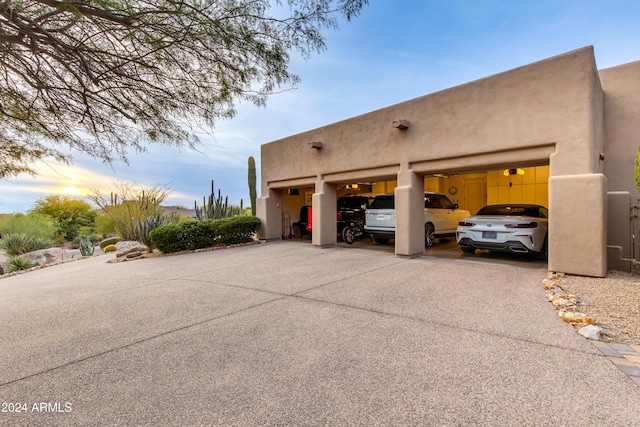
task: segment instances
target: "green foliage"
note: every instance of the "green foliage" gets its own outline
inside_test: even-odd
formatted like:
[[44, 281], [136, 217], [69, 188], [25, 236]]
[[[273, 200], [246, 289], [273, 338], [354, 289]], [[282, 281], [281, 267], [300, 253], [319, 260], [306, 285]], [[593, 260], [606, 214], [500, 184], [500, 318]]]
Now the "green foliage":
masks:
[[93, 244], [90, 239], [86, 238], [82, 238], [84, 239], [81, 239], [79, 248], [81, 256], [91, 256], [94, 254], [95, 248]]
[[256, 167], [254, 158], [251, 155], [248, 159], [248, 182], [250, 198], [251, 208], [251, 213], [254, 217], [256, 214], [256, 201], [257, 197], [256, 186]]
[[160, 205], [171, 192], [165, 187], [152, 186], [145, 188], [136, 188], [122, 181], [115, 181], [114, 186], [115, 190], [111, 192], [108, 196], [102, 194], [97, 190], [92, 190], [88, 198], [101, 208], [105, 215], [109, 217], [113, 223], [115, 231], [121, 239], [134, 241], [138, 239], [138, 221], [144, 221], [150, 216], [158, 215], [163, 213]]
[[229, 245], [249, 242], [253, 240], [253, 236], [257, 231], [262, 223], [259, 218], [253, 216], [249, 217], [241, 217], [223, 218], [216, 221], [216, 245]]
[[113, 252], [117, 251], [117, 248], [115, 244], [111, 244], [109, 245], [108, 245], [103, 248], [103, 252], [106, 253]]
[[95, 223], [95, 231], [103, 236], [107, 236], [111, 235], [116, 234], [115, 228], [113, 220], [106, 215], [98, 211]]
[[211, 181], [211, 194], [209, 195], [207, 203], [205, 205], [205, 199], [203, 196], [203, 206], [199, 207], [197, 206], [197, 202], [194, 201], [194, 209], [198, 220], [209, 219], [226, 218], [235, 215], [233, 207], [228, 205], [228, 197], [225, 197], [224, 202], [222, 201], [222, 197], [219, 189], [217, 198], [215, 198], [214, 185], [214, 181]]
[[36, 238], [40, 238], [54, 240], [59, 230], [58, 225], [53, 219], [48, 216], [32, 212], [26, 215], [22, 214], [16, 214], [4, 219], [0, 223], [0, 235], [4, 236], [8, 234], [18, 234], [22, 233]]
[[13, 233], [4, 235], [0, 242], [0, 246], [10, 255], [15, 256], [42, 249], [46, 249], [54, 246], [55, 244], [52, 240], [41, 237], [37, 237], [24, 233]]
[[31, 212], [49, 216], [56, 221], [65, 241], [73, 241], [80, 233], [80, 228], [85, 228], [85, 235], [88, 228], [90, 234], [94, 230], [96, 218], [98, 215], [96, 211], [92, 210], [90, 205], [85, 202], [65, 196], [57, 195], [52, 195], [42, 199], [38, 200], [35, 207]]
[[636, 185], [636, 187], [640, 192], [640, 145], [638, 148], [635, 161], [634, 173], [634, 177]]
[[162, 215], [156, 214], [148, 217], [145, 221], [139, 220], [138, 223], [138, 241], [146, 245], [149, 253], [153, 252], [153, 243], [150, 237], [150, 232], [159, 227], [168, 224], [173, 224], [181, 222], [178, 215], [170, 214], [172, 215]]
[[103, 240], [99, 242], [99, 247], [104, 251], [107, 246], [112, 245], [116, 245], [114, 244], [120, 241], [120, 238], [118, 237], [111, 237]]
[[7, 259], [7, 263], [9, 266], [7, 272], [11, 273], [22, 270], [25, 270], [35, 266], [40, 265], [38, 263], [27, 258], [21, 255], [13, 256]]
[[209, 219], [198, 221], [191, 221], [178, 224], [171, 224], [159, 227], [150, 233], [151, 240], [157, 249], [164, 253], [170, 253], [188, 250], [192, 250], [224, 245], [251, 242], [261, 223], [259, 218], [250, 216], [237, 216], [232, 218]]

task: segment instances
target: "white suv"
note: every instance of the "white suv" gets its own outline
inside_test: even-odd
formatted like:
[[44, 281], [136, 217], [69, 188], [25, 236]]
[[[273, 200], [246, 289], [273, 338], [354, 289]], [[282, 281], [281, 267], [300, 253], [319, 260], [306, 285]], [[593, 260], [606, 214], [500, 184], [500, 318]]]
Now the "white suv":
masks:
[[[425, 247], [431, 247], [436, 238], [455, 235], [458, 222], [471, 215], [469, 211], [461, 209], [443, 194], [431, 193], [424, 193], [424, 199]], [[364, 228], [373, 238], [378, 243], [384, 244], [395, 237], [395, 210], [393, 194], [383, 194], [375, 197], [372, 203], [366, 211]]]

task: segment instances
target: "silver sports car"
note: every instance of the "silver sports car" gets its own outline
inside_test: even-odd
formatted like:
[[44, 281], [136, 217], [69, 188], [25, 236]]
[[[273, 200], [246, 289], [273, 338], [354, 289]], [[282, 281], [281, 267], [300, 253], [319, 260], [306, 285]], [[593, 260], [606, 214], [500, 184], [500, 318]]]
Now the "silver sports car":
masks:
[[478, 211], [476, 215], [464, 219], [458, 223], [456, 234], [457, 243], [463, 252], [473, 253], [477, 249], [485, 249], [495, 251], [521, 253], [531, 253], [539, 258], [546, 259], [547, 253], [548, 212], [544, 206], [530, 204], [501, 204], [486, 206]]

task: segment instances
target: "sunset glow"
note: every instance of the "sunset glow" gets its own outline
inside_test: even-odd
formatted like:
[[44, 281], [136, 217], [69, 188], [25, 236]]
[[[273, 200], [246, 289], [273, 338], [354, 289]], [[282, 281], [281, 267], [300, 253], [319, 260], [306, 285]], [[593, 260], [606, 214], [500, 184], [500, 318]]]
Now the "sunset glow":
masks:
[[62, 192], [65, 195], [74, 196], [78, 196], [82, 193], [81, 192], [78, 188], [74, 187], [65, 187]]

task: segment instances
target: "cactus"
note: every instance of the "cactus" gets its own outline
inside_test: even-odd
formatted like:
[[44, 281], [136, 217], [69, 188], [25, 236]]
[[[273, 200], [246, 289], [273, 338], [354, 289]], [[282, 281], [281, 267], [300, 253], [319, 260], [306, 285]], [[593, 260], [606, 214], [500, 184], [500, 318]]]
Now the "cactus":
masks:
[[257, 196], [256, 189], [256, 171], [255, 160], [251, 155], [248, 159], [248, 183], [250, 196], [251, 210], [253, 216], [257, 215], [256, 214], [256, 200]]
[[219, 189], [218, 193], [218, 197], [214, 199], [214, 183], [212, 180], [211, 187], [212, 191], [205, 205], [205, 199], [203, 196], [203, 206], [199, 207], [197, 206], [197, 202], [194, 201], [194, 207], [197, 219], [199, 220], [206, 219], [224, 218], [233, 216], [233, 210], [228, 207], [228, 197], [225, 196], [224, 203]]
[[93, 256], [95, 248], [92, 243], [91, 240], [86, 237], [83, 237], [80, 242], [80, 244], [79, 248], [81, 256], [85, 257], [89, 256]]
[[120, 241], [120, 238], [118, 237], [108, 237], [110, 238], [105, 238], [105, 239], [99, 242], [99, 246], [104, 252], [104, 249], [105, 247], [116, 243]]
[[165, 215], [155, 214], [157, 215], [151, 215], [144, 221], [138, 219], [138, 240], [142, 243], [146, 245], [149, 253], [153, 252], [153, 245], [150, 236], [151, 231], [161, 226], [171, 223], [176, 223], [180, 220], [175, 214]]
[[117, 251], [117, 247], [115, 244], [111, 244], [106, 246], [105, 246], [103, 250], [105, 254], [106, 253], [113, 252]]

